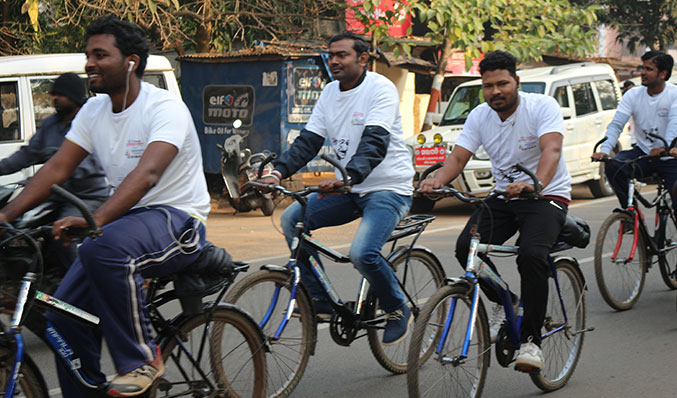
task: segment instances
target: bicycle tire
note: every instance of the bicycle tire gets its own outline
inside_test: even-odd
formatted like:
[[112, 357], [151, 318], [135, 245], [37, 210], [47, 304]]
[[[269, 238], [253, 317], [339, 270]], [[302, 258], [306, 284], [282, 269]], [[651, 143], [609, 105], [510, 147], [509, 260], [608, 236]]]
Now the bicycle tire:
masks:
[[[292, 285], [292, 275], [282, 271], [261, 270], [249, 275], [230, 287], [225, 300], [235, 304], [251, 315], [261, 328], [266, 338], [268, 344], [267, 361], [268, 368], [267, 375], [267, 396], [277, 398], [291, 395], [303, 375], [310, 356], [314, 353], [314, 349], [317, 338], [317, 327], [311, 302], [309, 297], [302, 285], [298, 285], [296, 304], [298, 314], [292, 317], [278, 340], [271, 338], [274, 334], [286, 312]], [[264, 325], [260, 325], [272, 302], [276, 304], [271, 313], [271, 319]]]
[[[205, 312], [179, 319], [175, 326], [178, 330], [178, 336], [165, 337], [160, 344], [166, 371], [154, 384], [149, 394], [151, 398], [169, 396], [223, 396], [245, 398], [265, 398], [266, 374], [266, 359], [263, 338], [255, 322], [245, 313], [231, 305], [221, 304], [214, 311], [211, 323], [207, 324], [209, 313]], [[200, 351], [204, 329], [210, 333], [205, 340], [205, 349]], [[182, 347], [185, 347], [199, 364], [198, 370]], [[204, 377], [200, 374], [200, 370], [204, 373], [215, 388], [210, 390]]]
[[[36, 365], [29, 357], [25, 357], [21, 364], [18, 382], [15, 387], [14, 397], [37, 398], [49, 398], [49, 393], [39, 370]], [[4, 397], [8, 380], [11, 376], [14, 359], [14, 352], [10, 352], [7, 347], [0, 347], [0, 357], [6, 366], [0, 368], [0, 394]]]
[[677, 289], [677, 226], [673, 217], [669, 209], [666, 209], [661, 212], [660, 219], [659, 239], [658, 246], [662, 253], [659, 257], [659, 267], [662, 278], [667, 287], [673, 290]]
[[[449, 362], [452, 358], [457, 358], [461, 351], [471, 311], [472, 295], [472, 288], [462, 285], [448, 285], [440, 288], [425, 304], [415, 325], [408, 356], [407, 381], [409, 398], [434, 398], [441, 397], [476, 398], [481, 396], [490, 362], [491, 349], [488, 320], [482, 301], [478, 300], [478, 309], [470, 346], [469, 356], [456, 365]], [[437, 336], [442, 332], [449, 308], [454, 309], [453, 322], [449, 329], [447, 338], [440, 354], [433, 353], [431, 357], [425, 362], [419, 353], [426, 350], [428, 346], [436, 347], [439, 341]], [[454, 300], [456, 304], [454, 308], [449, 304]], [[440, 313], [444, 321], [438, 322]]]
[[597, 235], [594, 256], [594, 265], [597, 284], [604, 301], [613, 308], [620, 311], [630, 309], [636, 303], [644, 286], [647, 264], [646, 244], [642, 235], [638, 234], [637, 247], [633, 261], [628, 263], [622, 263], [628, 257], [632, 243], [632, 232], [623, 234], [623, 238], [616, 261], [612, 263], [610, 258], [618, 243], [619, 229], [622, 222], [631, 225], [633, 221], [631, 216], [625, 213], [612, 213], [603, 223]]
[[[444, 270], [437, 259], [431, 254], [421, 248], [414, 248], [409, 257], [409, 266], [407, 266], [407, 252], [404, 252], [391, 261], [397, 279], [404, 285], [406, 290], [418, 308], [443, 285], [445, 276]], [[395, 374], [401, 374], [406, 372], [411, 333], [405, 338], [396, 344], [386, 346], [382, 344], [383, 329], [367, 328], [367, 335], [370, 348], [377, 362], [385, 369]], [[383, 314], [378, 305], [378, 299], [372, 299], [367, 314], [367, 319], [375, 319]], [[415, 321], [418, 316], [418, 310], [413, 308], [412, 313]], [[432, 353], [431, 349], [422, 352], [421, 356], [428, 356]], [[369, 297], [375, 297], [370, 288]], [[407, 305], [412, 306], [411, 301]]]
[[[545, 322], [543, 328], [544, 333], [564, 325], [564, 329], [543, 338], [541, 345], [543, 356], [543, 362], [541, 372], [529, 374], [535, 385], [545, 392], [553, 391], [561, 388], [568, 382], [576, 367], [581, 354], [585, 334], [586, 316], [585, 296], [583, 290], [583, 282], [579, 277], [577, 266], [570, 259], [557, 259], [555, 264], [562, 302], [556, 293], [557, 289], [554, 278], [549, 278], [549, 291]], [[562, 304], [566, 310], [566, 318], [562, 308]]]

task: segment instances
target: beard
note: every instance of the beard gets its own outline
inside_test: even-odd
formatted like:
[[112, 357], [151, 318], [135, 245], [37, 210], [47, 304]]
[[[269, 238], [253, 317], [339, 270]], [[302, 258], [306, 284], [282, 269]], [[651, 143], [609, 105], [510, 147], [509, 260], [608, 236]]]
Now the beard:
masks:
[[504, 100], [508, 99], [504, 96], [497, 96], [491, 99], [488, 103], [491, 108], [498, 113], [507, 111], [511, 109], [517, 104], [519, 96], [518, 95], [516, 91], [512, 97], [512, 101], [508, 102], [506, 102], [502, 105], [501, 106], [497, 106], [493, 104], [493, 100], [497, 99]]

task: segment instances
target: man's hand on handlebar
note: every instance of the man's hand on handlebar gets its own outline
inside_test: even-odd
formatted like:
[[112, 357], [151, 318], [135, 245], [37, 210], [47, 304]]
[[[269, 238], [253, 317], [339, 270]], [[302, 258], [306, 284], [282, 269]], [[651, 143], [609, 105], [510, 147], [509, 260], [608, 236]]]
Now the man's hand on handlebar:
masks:
[[[268, 184], [277, 185], [281, 182], [278, 179], [272, 176], [268, 175], [261, 178], [256, 181], [257, 182], [263, 184]], [[257, 187], [261, 192], [265, 194], [270, 192], [272, 190], [262, 187]]]
[[340, 192], [330, 192], [342, 187], [345, 186], [344, 182], [335, 178], [327, 178], [319, 183], [317, 187], [321, 193], [318, 197], [319, 200], [326, 196], [333, 196], [341, 194]]
[[649, 155], [654, 156], [659, 156], [663, 155], [666, 151], [665, 148], [652, 148], [649, 154]]
[[601, 152], [596, 152], [591, 155], [591, 160], [594, 161], [601, 161], [607, 158], [608, 158], [609, 155], [607, 153]]
[[508, 185], [506, 189], [506, 193], [504, 196], [508, 199], [513, 198], [520, 197], [520, 194], [525, 193], [531, 193], [535, 192], [533, 185], [523, 181], [517, 181]]
[[670, 149], [669, 154], [670, 156], [677, 157], [677, 147], [674, 147]]
[[423, 180], [422, 180], [419, 185], [419, 190], [426, 194], [431, 194], [434, 189], [438, 189], [443, 187], [445, 184], [442, 183], [442, 182], [435, 178], [427, 178]]
[[76, 217], [70, 216], [63, 219], [59, 220], [55, 222], [52, 229], [52, 233], [55, 239], [64, 241], [64, 246], [68, 246], [70, 244], [74, 237], [73, 235], [69, 234], [69, 230], [79, 229], [83, 230], [87, 230], [89, 227], [89, 225], [85, 219], [81, 217]]

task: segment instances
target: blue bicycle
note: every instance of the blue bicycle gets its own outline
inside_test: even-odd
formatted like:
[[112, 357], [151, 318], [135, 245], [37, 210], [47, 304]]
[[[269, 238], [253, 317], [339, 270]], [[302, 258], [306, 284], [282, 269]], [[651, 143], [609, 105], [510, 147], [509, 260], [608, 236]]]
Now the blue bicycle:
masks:
[[[508, 367], [514, 360], [515, 352], [520, 348], [520, 327], [523, 309], [521, 302], [515, 312], [508, 284], [481, 259], [491, 254], [517, 254], [519, 247], [480, 243], [479, 233], [474, 233], [471, 238], [469, 255], [465, 274], [458, 278], [447, 278], [446, 283], [427, 302], [422, 309], [416, 323], [410, 347], [407, 374], [409, 397], [481, 397], [490, 361], [491, 346], [488, 320], [484, 305], [480, 298], [479, 279], [483, 280], [497, 293], [505, 312], [505, 321], [499, 330], [495, 345], [496, 359], [501, 366]], [[580, 356], [585, 332], [593, 329], [586, 327], [585, 298], [584, 293], [586, 286], [584, 277], [575, 258], [563, 256], [555, 258], [549, 257], [551, 273], [546, 317], [542, 329], [542, 349], [544, 360], [541, 371], [530, 374], [532, 381], [545, 392], [560, 389], [571, 377]], [[481, 205], [484, 201], [502, 194], [496, 191], [483, 199], [469, 196], [450, 187], [433, 190], [436, 195], [456, 197], [465, 202]], [[579, 228], [570, 218], [559, 238], [572, 235]], [[572, 248], [571, 244], [560, 242], [552, 248], [552, 253]], [[435, 351], [429, 356], [421, 356], [422, 352], [428, 352], [432, 347]], [[578, 235], [569, 241], [586, 241]], [[530, 171], [520, 168], [537, 181]]]

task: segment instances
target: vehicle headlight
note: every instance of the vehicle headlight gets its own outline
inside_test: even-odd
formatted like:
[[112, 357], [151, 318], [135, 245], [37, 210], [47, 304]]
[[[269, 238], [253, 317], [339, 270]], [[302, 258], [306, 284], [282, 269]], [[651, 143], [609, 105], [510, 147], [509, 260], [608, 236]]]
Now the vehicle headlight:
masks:
[[483, 146], [480, 146], [476, 152], [475, 151], [474, 158], [475, 158], [479, 160], [489, 160], [490, 157], [486, 151]]
[[426, 142], [426, 138], [424, 134], [419, 134], [417, 137], [417, 142], [420, 144], [424, 144]]
[[440, 133], [436, 133], [435, 135], [434, 133], [433, 140], [435, 144], [437, 144], [441, 143], [443, 139], [441, 134]]

